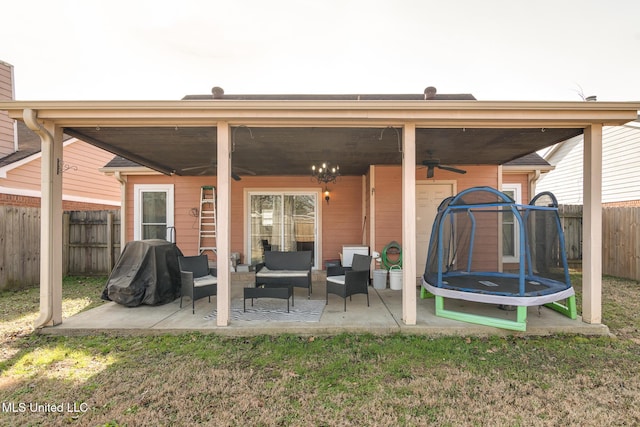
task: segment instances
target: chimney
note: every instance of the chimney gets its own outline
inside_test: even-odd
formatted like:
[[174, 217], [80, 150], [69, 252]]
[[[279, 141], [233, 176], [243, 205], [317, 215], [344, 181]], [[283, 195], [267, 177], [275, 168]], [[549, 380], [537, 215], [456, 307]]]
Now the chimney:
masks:
[[[7, 111], [0, 111], [0, 159], [16, 151], [17, 151], [17, 145], [15, 128], [15, 124], [14, 120], [9, 118]], [[0, 100], [14, 100], [13, 74], [13, 66], [2, 61], [0, 61]]]

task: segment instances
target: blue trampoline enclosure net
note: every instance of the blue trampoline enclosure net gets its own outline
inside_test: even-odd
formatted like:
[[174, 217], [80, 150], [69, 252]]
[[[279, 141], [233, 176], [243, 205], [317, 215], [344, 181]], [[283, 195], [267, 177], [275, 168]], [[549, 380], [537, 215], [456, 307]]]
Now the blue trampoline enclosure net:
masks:
[[434, 287], [466, 292], [522, 297], [547, 295], [563, 291], [571, 287], [566, 258], [563, 233], [555, 197], [549, 192], [539, 193], [528, 205], [518, 204], [506, 194], [489, 187], [474, 187], [446, 199], [440, 205], [433, 225], [424, 276], [424, 280]]

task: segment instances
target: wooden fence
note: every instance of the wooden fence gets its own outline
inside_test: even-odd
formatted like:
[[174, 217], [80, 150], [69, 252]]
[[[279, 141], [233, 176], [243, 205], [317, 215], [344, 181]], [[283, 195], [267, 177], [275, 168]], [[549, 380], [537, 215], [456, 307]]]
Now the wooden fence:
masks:
[[[63, 213], [63, 274], [68, 275], [107, 275], [111, 270], [120, 253], [120, 210], [114, 211], [71, 211]], [[17, 289], [39, 283], [40, 277], [40, 209], [1, 205], [0, 210], [0, 289]]]
[[631, 279], [640, 281], [640, 207], [613, 207], [603, 209], [603, 274]]
[[[603, 274], [640, 281], [640, 207], [604, 207], [602, 214], [603, 235], [602, 240], [602, 270]], [[582, 218], [582, 205], [561, 205], [559, 209], [565, 235], [566, 249], [570, 265], [574, 267], [581, 267], [582, 259], [582, 243], [583, 239]]]
[[63, 216], [63, 271], [65, 275], [99, 275], [108, 274], [112, 269], [120, 253], [120, 210], [116, 211], [75, 211], [65, 212]]
[[0, 289], [17, 289], [29, 284], [39, 283], [40, 277], [40, 208], [9, 206], [0, 205]]
[[583, 240], [582, 227], [583, 210], [581, 205], [560, 205], [558, 210], [565, 237], [565, 248], [570, 266], [575, 267], [580, 267], [582, 260], [582, 244]]
[[[105, 275], [110, 272], [120, 253], [120, 210], [113, 211], [75, 211], [65, 212], [63, 218], [63, 270], [65, 275]], [[40, 209], [1, 205], [0, 210], [0, 290], [18, 288], [38, 283], [40, 271]], [[614, 207], [603, 209], [603, 274], [632, 279], [640, 281], [640, 207]], [[561, 205], [559, 211], [564, 231], [567, 256], [571, 267], [581, 267], [583, 234], [582, 223], [582, 205]]]

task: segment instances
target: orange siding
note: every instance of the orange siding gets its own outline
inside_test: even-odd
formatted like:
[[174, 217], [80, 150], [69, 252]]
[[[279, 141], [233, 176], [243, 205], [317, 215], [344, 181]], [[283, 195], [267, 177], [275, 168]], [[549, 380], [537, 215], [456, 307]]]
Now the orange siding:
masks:
[[375, 234], [376, 238], [375, 247], [371, 249], [381, 253], [385, 245], [394, 240], [402, 245], [402, 184], [401, 167], [395, 166], [375, 166]]
[[[106, 176], [98, 170], [113, 158], [113, 154], [81, 141], [78, 141], [64, 146], [63, 160], [70, 168], [63, 172], [63, 198], [67, 200], [71, 199], [81, 204], [96, 201], [112, 202], [112, 208], [120, 203], [120, 183], [112, 176]], [[41, 169], [41, 158], [37, 157], [31, 161], [7, 172], [7, 179], [0, 179], [0, 186], [11, 188], [35, 191], [40, 191]]]
[[81, 141], [77, 141], [64, 147], [64, 162], [72, 168], [63, 173], [63, 194], [90, 199], [92, 198], [120, 202], [120, 185], [114, 176], [106, 176], [99, 170], [113, 158], [113, 154], [94, 146]]
[[[381, 252], [388, 243], [396, 241], [402, 245], [402, 175], [400, 166], [388, 166], [375, 166], [375, 189], [376, 199], [375, 214], [376, 222], [375, 226], [376, 240], [373, 250]], [[465, 175], [437, 169], [435, 173], [435, 180], [449, 181], [453, 180], [457, 181], [457, 192], [476, 186], [488, 186], [496, 188], [498, 184], [498, 166], [466, 166], [461, 167], [467, 171]], [[416, 168], [416, 180], [426, 180], [426, 168]]]
[[[343, 244], [358, 244], [368, 240], [368, 224], [364, 223], [362, 208], [363, 200], [369, 208], [369, 194], [362, 194], [362, 177], [342, 177], [338, 183], [329, 186], [331, 194], [329, 205], [321, 195], [322, 247], [322, 261], [338, 258]], [[198, 241], [197, 217], [191, 214], [192, 208], [199, 208], [200, 189], [201, 185], [216, 185], [216, 177], [171, 177], [159, 176], [129, 176], [127, 188], [127, 235], [129, 240], [133, 238], [133, 184], [174, 184], [176, 233], [178, 245], [185, 254], [192, 254], [197, 251]], [[401, 166], [376, 166], [375, 181], [376, 207], [374, 205], [376, 221], [375, 227], [376, 241], [373, 250], [381, 252], [385, 245], [394, 240], [402, 244], [402, 195]], [[231, 220], [231, 252], [240, 252], [244, 261], [246, 211], [244, 189], [324, 189], [304, 177], [243, 177], [241, 181], [232, 181]], [[457, 180], [457, 191], [480, 185], [496, 187], [498, 180], [497, 174], [498, 168], [494, 166], [468, 166], [466, 176], [445, 171], [436, 171], [437, 180]], [[416, 179], [424, 180], [426, 172], [421, 168], [416, 171]], [[496, 236], [485, 236], [495, 241]]]
[[525, 172], [520, 174], [503, 174], [503, 184], [520, 184], [522, 191], [521, 198], [522, 204], [526, 204], [532, 199], [534, 195], [530, 195], [529, 192], [528, 176]]
[[[342, 244], [360, 243], [362, 239], [362, 177], [342, 177], [338, 183], [329, 186], [331, 194], [329, 204], [325, 203], [323, 195], [319, 201], [322, 205], [321, 211], [323, 252], [321, 261], [338, 258]], [[134, 196], [133, 189], [135, 184], [174, 184], [175, 207], [174, 216], [178, 246], [186, 254], [193, 254], [197, 252], [198, 242], [198, 219], [190, 213], [193, 208], [199, 208], [200, 188], [204, 185], [216, 185], [216, 177], [130, 176], [127, 185], [127, 240], [133, 239], [133, 216]], [[243, 177], [241, 181], [232, 181], [231, 212], [231, 252], [240, 252], [244, 261], [246, 237], [244, 233], [246, 217], [246, 210], [244, 193], [245, 189], [290, 189], [313, 190], [323, 188], [310, 181], [308, 177]]]

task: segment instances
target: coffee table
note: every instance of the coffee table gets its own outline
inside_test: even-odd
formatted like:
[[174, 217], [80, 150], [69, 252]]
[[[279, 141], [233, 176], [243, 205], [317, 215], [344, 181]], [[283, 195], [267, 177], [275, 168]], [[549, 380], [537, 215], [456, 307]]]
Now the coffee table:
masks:
[[246, 313], [246, 300], [251, 298], [251, 304], [253, 307], [253, 300], [260, 298], [270, 298], [287, 299], [287, 312], [289, 312], [289, 298], [291, 298], [293, 306], [293, 294], [292, 287], [289, 286], [285, 287], [245, 287], [244, 292], [243, 309]]

